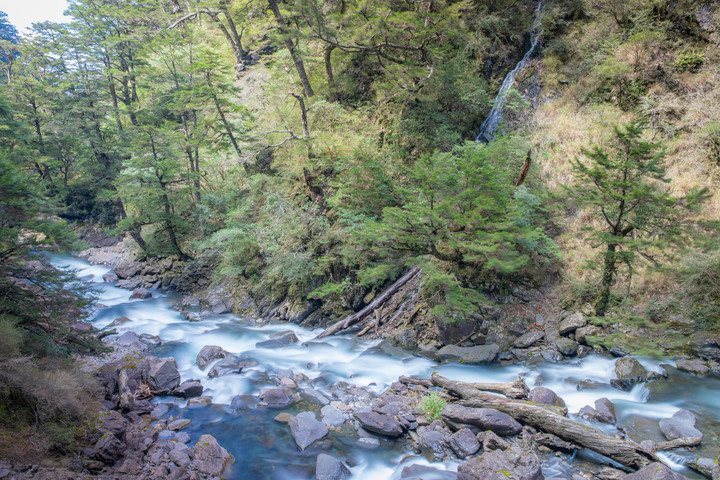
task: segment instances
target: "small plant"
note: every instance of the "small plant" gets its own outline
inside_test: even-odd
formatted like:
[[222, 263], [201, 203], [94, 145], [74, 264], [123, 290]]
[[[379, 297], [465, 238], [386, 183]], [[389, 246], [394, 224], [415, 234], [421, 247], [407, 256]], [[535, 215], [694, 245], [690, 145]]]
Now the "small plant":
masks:
[[430, 422], [441, 418], [441, 415], [447, 404], [446, 400], [441, 397], [436, 393], [431, 393], [423, 398], [420, 403], [420, 408]]
[[704, 63], [704, 59], [702, 54], [694, 53], [681, 53], [675, 63], [675, 68], [680, 72], [685, 72], [696, 73]]

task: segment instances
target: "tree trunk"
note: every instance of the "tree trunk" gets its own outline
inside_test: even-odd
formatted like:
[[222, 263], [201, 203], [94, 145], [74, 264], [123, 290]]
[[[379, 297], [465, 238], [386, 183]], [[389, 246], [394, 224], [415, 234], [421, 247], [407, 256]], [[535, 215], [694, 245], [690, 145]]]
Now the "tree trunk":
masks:
[[612, 283], [615, 275], [616, 265], [616, 254], [617, 244], [608, 244], [604, 259], [603, 275], [601, 285], [601, 292], [596, 307], [596, 315], [600, 316], [604, 316], [609, 305], [611, 289]]
[[[305, 96], [309, 98], [313, 96], [314, 92], [309, 81], [304, 65], [304, 63], [295, 46], [290, 38], [286, 38], [285, 42], [294, 63], [302, 84]], [[281, 34], [287, 36], [287, 27], [286, 22], [281, 13], [276, 0], [267, 0], [277, 22]]]
[[325, 68], [328, 81], [329, 95], [330, 101], [334, 102], [337, 101], [337, 94], [334, 76], [332, 68], [331, 57], [332, 52], [336, 47], [332, 45], [325, 46], [324, 55]]
[[232, 131], [232, 129], [226, 116], [215, 93], [213, 85], [211, 81], [210, 75], [207, 71], [205, 74], [208, 87], [209, 87], [212, 93], [212, 98], [217, 111], [224, 126], [227, 134], [238, 156], [239, 161], [240, 160], [242, 152]]
[[608, 457], [629, 468], [638, 469], [659, 460], [654, 454], [637, 445], [604, 433], [596, 429], [580, 423], [548, 410], [530, 402], [518, 400], [512, 400], [478, 390], [463, 382], [451, 381], [437, 374], [432, 374], [432, 384], [443, 388], [463, 398], [460, 404], [465, 406], [477, 408], [492, 408], [507, 414], [524, 424], [532, 426], [557, 436], [563, 440], [582, 446]]

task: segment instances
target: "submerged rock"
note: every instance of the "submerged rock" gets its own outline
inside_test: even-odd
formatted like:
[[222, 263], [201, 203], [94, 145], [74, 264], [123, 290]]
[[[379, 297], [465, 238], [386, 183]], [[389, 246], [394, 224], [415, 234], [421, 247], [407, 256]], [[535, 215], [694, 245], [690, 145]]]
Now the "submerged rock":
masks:
[[659, 422], [660, 429], [665, 437], [669, 440], [688, 437], [698, 437], [702, 438], [704, 434], [694, 427], [696, 422], [696, 418], [694, 414], [687, 410], [678, 410], [670, 419], [661, 419]]
[[458, 468], [457, 480], [544, 480], [540, 462], [535, 454], [523, 451], [516, 447], [505, 450], [493, 450], [462, 464]]
[[438, 353], [441, 360], [448, 361], [471, 364], [480, 364], [493, 362], [500, 350], [498, 344], [490, 344], [471, 347], [460, 347], [453, 345], [448, 345], [440, 349]]
[[313, 412], [303, 412], [292, 418], [288, 422], [291, 432], [293, 438], [300, 449], [304, 450], [314, 442], [326, 436], [329, 431], [323, 423], [317, 420]]
[[298, 342], [298, 338], [294, 332], [290, 330], [271, 334], [268, 340], [256, 343], [256, 348], [276, 348], [286, 346]]
[[221, 376], [232, 374], [238, 374], [242, 372], [245, 367], [256, 365], [257, 363], [245, 357], [237, 355], [231, 355], [217, 362], [211, 369], [208, 374], [208, 378], [215, 378]]
[[339, 460], [327, 454], [319, 454], [316, 460], [315, 480], [346, 480], [350, 475], [350, 470]]

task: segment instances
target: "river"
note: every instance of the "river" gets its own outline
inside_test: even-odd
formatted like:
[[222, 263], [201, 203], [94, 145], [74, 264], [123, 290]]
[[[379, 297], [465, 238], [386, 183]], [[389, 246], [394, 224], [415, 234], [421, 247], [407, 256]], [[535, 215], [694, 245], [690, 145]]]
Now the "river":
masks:
[[[204, 316], [200, 322], [189, 322], [173, 307], [177, 297], [172, 293], [154, 290], [150, 299], [129, 299], [131, 292], [102, 281], [102, 276], [111, 271], [108, 267], [90, 264], [76, 257], [52, 256], [52, 262], [58, 267], [75, 270], [79, 278], [97, 288], [98, 306], [90, 320], [100, 330], [118, 317], [125, 316], [131, 320], [117, 327], [120, 333], [131, 331], [159, 336], [164, 344], [150, 353], [157, 356], [174, 356], [183, 379], [200, 379], [213, 402], [210, 406], [187, 408], [185, 400], [161, 396], [153, 401], [172, 403], [171, 415], [191, 419], [193, 424], [186, 429], [194, 443], [203, 433], [209, 433], [234, 455], [236, 462], [224, 476], [229, 479], [313, 479], [316, 455], [327, 451], [343, 459], [351, 468], [353, 479], [399, 479], [403, 468], [413, 463], [430, 464], [426, 459], [413, 453], [405, 443], [399, 442], [373, 450], [361, 449], [345, 436], [331, 432], [328, 441], [301, 452], [294, 443], [287, 425], [273, 420], [280, 411], [256, 406], [256, 396], [263, 387], [274, 386], [271, 376], [286, 368], [307, 375], [316, 389], [324, 391], [341, 380], [380, 393], [401, 375], [429, 377], [433, 370], [455, 380], [493, 382], [508, 382], [523, 373], [529, 386], [542, 385], [553, 390], [564, 399], [571, 413], [601, 397], [607, 397], [617, 405], [620, 415], [619, 424], [630, 425], [644, 439], [663, 440], [656, 421], [685, 407], [699, 416], [697, 427], [706, 434], [701, 455], [716, 459], [719, 451], [715, 432], [720, 432], [720, 379], [714, 376], [696, 377], [676, 370], [672, 361], [661, 362], [645, 358], [637, 358], [649, 370], [667, 369], [670, 378], [637, 386], [628, 393], [611, 388], [608, 382], [614, 375], [614, 360], [596, 356], [556, 363], [538, 363], [531, 365], [485, 366], [436, 363], [398, 349], [379, 349], [377, 341], [363, 341], [340, 335], [312, 342], [317, 333], [292, 324], [259, 325], [252, 319], [232, 315]], [[197, 354], [204, 345], [218, 345], [230, 352], [245, 354], [258, 363], [239, 374], [210, 379], [194, 362]], [[569, 479], [574, 472], [591, 470], [593, 455], [581, 451], [575, 458], [549, 456], [542, 461], [546, 478]], [[300, 339], [298, 343], [277, 349], [254, 348], [273, 333], [292, 329]], [[678, 471], [693, 479], [702, 477], [681, 465], [696, 454], [678, 450], [663, 457]], [[440, 469], [457, 470], [457, 462], [433, 463]], [[301, 403], [285, 410], [294, 414], [310, 406]], [[592, 424], [611, 433], [618, 431], [609, 425]], [[229, 406], [236, 396], [236, 410]]]

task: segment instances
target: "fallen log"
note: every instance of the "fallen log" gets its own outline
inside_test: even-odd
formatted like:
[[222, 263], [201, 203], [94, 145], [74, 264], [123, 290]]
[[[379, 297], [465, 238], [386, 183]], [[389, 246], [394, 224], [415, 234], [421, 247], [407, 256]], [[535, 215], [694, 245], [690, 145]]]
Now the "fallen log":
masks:
[[[528, 397], [529, 389], [521, 376], [517, 376], [513, 382], [501, 383], [486, 383], [462, 382], [466, 385], [477, 390], [502, 394], [510, 398], [520, 399]], [[415, 377], [410, 377], [400, 376], [399, 381], [404, 384], [416, 384], [426, 386], [434, 386], [433, 380], [420, 379]]]
[[358, 312], [350, 315], [344, 319], [337, 322], [333, 325], [316, 336], [315, 338], [318, 339], [335, 334], [353, 325], [378, 308], [389, 298], [414, 277], [421, 272], [421, 268], [412, 268], [404, 275], [394, 283], [379, 296], [364, 308]]
[[654, 454], [637, 445], [606, 434], [594, 428], [590, 427], [548, 410], [530, 402], [519, 400], [514, 400], [478, 390], [466, 383], [449, 380], [437, 374], [432, 374], [432, 384], [443, 388], [463, 398], [461, 405], [478, 408], [492, 408], [514, 417], [517, 421], [555, 435], [563, 440], [591, 450], [610, 458], [627, 467], [635, 469], [639, 469], [659, 460]]
[[683, 437], [664, 442], [660, 442], [656, 444], [655, 448], [660, 451], [678, 448], [686, 448], [698, 446], [702, 442], [702, 437]]

